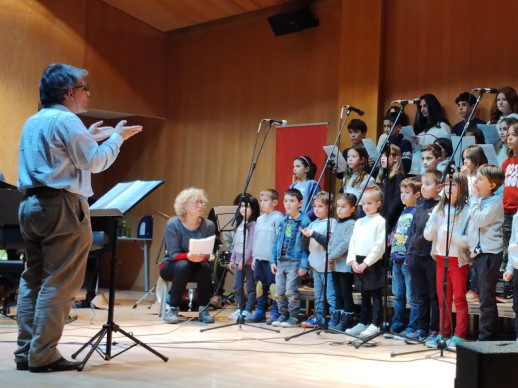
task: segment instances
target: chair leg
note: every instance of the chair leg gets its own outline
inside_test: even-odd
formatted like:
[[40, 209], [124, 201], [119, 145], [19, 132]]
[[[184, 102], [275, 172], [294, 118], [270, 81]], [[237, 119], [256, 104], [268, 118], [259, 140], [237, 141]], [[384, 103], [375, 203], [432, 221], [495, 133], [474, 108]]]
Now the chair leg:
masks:
[[194, 295], [194, 289], [190, 288], [188, 290], [188, 303], [189, 301], [188, 307], [188, 311], [191, 312], [192, 310], [193, 301]]

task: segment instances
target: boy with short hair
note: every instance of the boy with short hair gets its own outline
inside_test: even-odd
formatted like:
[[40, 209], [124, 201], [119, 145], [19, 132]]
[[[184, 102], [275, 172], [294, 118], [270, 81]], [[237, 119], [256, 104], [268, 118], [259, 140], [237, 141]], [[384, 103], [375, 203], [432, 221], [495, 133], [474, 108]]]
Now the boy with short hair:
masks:
[[496, 289], [503, 253], [503, 243], [502, 226], [504, 218], [503, 202], [500, 196], [495, 195], [495, 191], [504, 183], [504, 173], [498, 166], [483, 164], [478, 168], [469, 203], [469, 214], [470, 220], [468, 237], [471, 254], [474, 260], [473, 264], [478, 281], [479, 289], [479, 306], [480, 312], [478, 341], [496, 340], [498, 317], [498, 312], [496, 302]]
[[365, 122], [359, 119], [352, 119], [347, 127], [352, 145], [353, 146], [359, 146], [364, 147], [362, 140], [366, 138], [367, 130], [367, 126]]
[[246, 318], [246, 322], [258, 323], [266, 321], [267, 324], [272, 324], [279, 316], [276, 300], [273, 300], [272, 307], [268, 320], [266, 320], [266, 313], [268, 309], [268, 293], [272, 284], [275, 284], [275, 277], [270, 268], [270, 260], [273, 246], [276, 240], [277, 232], [280, 224], [284, 217], [281, 212], [275, 210], [279, 197], [278, 192], [274, 189], [268, 189], [260, 192], [260, 206], [263, 213], [257, 220], [255, 226], [252, 251], [253, 260], [252, 265], [255, 280], [261, 283], [262, 287], [262, 295], [257, 297], [257, 306], [253, 315]]
[[[391, 244], [391, 252], [390, 256], [392, 263], [392, 287], [394, 310], [390, 331], [394, 333], [399, 333], [404, 336], [410, 335], [415, 332], [418, 315], [418, 306], [415, 295], [412, 277], [408, 268], [408, 249], [411, 237], [412, 226], [412, 222], [416, 208], [416, 204], [421, 192], [421, 181], [417, 178], [411, 177], [403, 180], [400, 185], [401, 195], [401, 200], [405, 207], [397, 222], [394, 235]], [[411, 305], [410, 312], [409, 323], [404, 330], [404, 319], [407, 302]]]
[[[412, 146], [410, 142], [400, 133], [402, 126], [400, 120], [399, 120], [397, 125], [394, 127], [391, 138], [390, 138], [388, 143], [398, 146], [401, 152], [401, 161], [405, 174], [409, 174], [412, 164]], [[394, 124], [395, 120], [397, 119], [398, 113], [388, 111], [383, 120], [383, 127], [387, 132], [391, 129]], [[377, 147], [382, 147], [379, 143]], [[381, 152], [383, 150], [377, 149]]]
[[298, 296], [298, 289], [300, 285], [301, 279], [307, 272], [309, 267], [308, 258], [308, 252], [303, 249], [302, 241], [304, 237], [301, 230], [307, 227], [310, 223], [310, 219], [299, 211], [303, 203], [303, 197], [300, 191], [296, 189], [289, 189], [284, 194], [284, 206], [287, 214], [281, 222], [279, 228], [270, 259], [270, 265], [272, 273], [275, 274], [276, 286], [276, 290], [275, 295], [279, 310], [279, 318], [271, 324], [275, 326], [293, 327], [298, 325], [298, 315], [300, 306], [300, 302]]
[[421, 188], [422, 202], [417, 206], [413, 216], [411, 235], [407, 256], [408, 269], [413, 282], [418, 309], [417, 329], [407, 337], [421, 341], [435, 340], [438, 334], [439, 324], [439, 309], [436, 286], [436, 262], [431, 256], [431, 242], [425, 239], [423, 234], [426, 224], [433, 209], [439, 201], [439, 194], [442, 189], [441, 178], [441, 173], [437, 170], [433, 171], [426, 171], [422, 174], [421, 179], [422, 184]]
[[[454, 135], [460, 136], [463, 130], [465, 125], [465, 121], [467, 120], [473, 109], [476, 99], [473, 95], [467, 92], [462, 92], [455, 100], [455, 104], [456, 102], [458, 108], [458, 112], [462, 118], [462, 121], [459, 122], [452, 127], [451, 134]], [[473, 126], [475, 127], [479, 124], [485, 124], [485, 122], [477, 117], [473, 117], [468, 126], [469, 127]]]
[[421, 152], [422, 167], [421, 171], [436, 171], [439, 163], [442, 159], [442, 149], [438, 144], [432, 143], [422, 147]]

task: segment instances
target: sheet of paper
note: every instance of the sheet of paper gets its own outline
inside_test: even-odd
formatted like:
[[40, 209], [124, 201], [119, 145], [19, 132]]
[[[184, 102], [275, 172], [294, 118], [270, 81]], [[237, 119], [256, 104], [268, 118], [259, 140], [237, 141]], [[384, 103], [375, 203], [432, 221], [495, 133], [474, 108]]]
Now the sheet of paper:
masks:
[[486, 144], [496, 144], [500, 140], [499, 131], [496, 125], [497, 124], [477, 124], [477, 127], [483, 132]]
[[497, 156], [493, 145], [491, 144], [479, 144], [479, 145], [483, 150], [488, 160], [488, 164], [490, 164], [501, 167], [498, 162]]
[[362, 141], [367, 152], [370, 158], [374, 159], [375, 160], [378, 158], [379, 154], [378, 150], [372, 140], [368, 138], [363, 138]]
[[189, 239], [189, 253], [194, 254], [200, 254], [207, 255], [212, 253], [214, 249], [215, 239], [215, 235], [209, 237], [201, 239]]
[[[454, 161], [455, 165], [459, 167], [463, 165], [462, 157], [462, 153], [464, 149], [470, 145], [474, 145], [475, 143], [475, 138], [472, 136], [466, 136], [462, 138], [462, 142], [461, 145], [455, 154]], [[461, 138], [458, 136], [453, 135], [451, 136], [452, 146], [454, 151], [456, 150]]]
[[347, 166], [346, 161], [336, 145], [325, 145], [327, 146], [323, 146], [323, 148], [328, 156], [330, 160], [334, 161], [337, 167], [337, 172], [340, 173], [345, 171]]
[[419, 145], [414, 142], [413, 138], [415, 135], [415, 133], [412, 127], [413, 126], [408, 125], [401, 128], [400, 132], [404, 137], [407, 140], [411, 143], [412, 147], [412, 152], [415, 152], [419, 150]]

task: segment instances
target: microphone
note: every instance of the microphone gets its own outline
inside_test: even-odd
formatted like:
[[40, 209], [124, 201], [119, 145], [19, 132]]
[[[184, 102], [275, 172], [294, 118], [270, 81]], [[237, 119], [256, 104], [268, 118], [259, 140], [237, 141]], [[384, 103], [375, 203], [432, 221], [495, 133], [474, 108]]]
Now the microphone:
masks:
[[476, 88], [472, 91], [483, 93], [481, 94], [485, 93], [496, 94], [498, 90], [495, 88]]
[[416, 105], [420, 103], [420, 99], [418, 98], [414, 99], [406, 100], [396, 100], [391, 103], [392, 104], [400, 104], [404, 105], [409, 104], [416, 104]]
[[267, 121], [272, 124], [277, 124], [281, 126], [286, 126], [287, 124], [287, 120], [282, 120], [268, 119], [264, 119], [264, 121]]
[[364, 111], [358, 108], [356, 108], [352, 106], [348, 105], [344, 105], [343, 107], [349, 108], [347, 109], [356, 113], [360, 116], [362, 116], [364, 115]]

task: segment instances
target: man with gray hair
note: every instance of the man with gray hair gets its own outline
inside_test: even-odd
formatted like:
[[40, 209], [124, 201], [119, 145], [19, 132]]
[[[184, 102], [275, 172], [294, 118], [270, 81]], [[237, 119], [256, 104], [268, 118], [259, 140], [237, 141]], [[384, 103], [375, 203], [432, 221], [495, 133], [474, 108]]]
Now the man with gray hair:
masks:
[[[15, 359], [17, 369], [38, 372], [73, 370], [81, 363], [69, 361], [62, 357], [57, 348], [69, 312], [83, 281], [88, 253], [92, 242], [92, 235], [88, 203], [86, 199], [93, 194], [91, 186], [91, 173], [98, 173], [108, 168], [115, 160], [124, 141], [142, 130], [142, 126], [126, 126], [126, 121], [120, 121], [116, 127], [101, 127], [102, 121], [95, 123], [87, 129], [77, 115], [87, 111], [90, 96], [89, 86], [84, 80], [88, 71], [68, 65], [56, 63], [46, 68], [41, 79], [39, 89], [42, 109], [26, 121], [20, 138], [18, 189], [26, 194], [19, 208], [20, 225], [26, 248], [27, 267], [21, 276], [17, 308], [18, 335]], [[97, 142], [106, 139], [101, 145]]]

